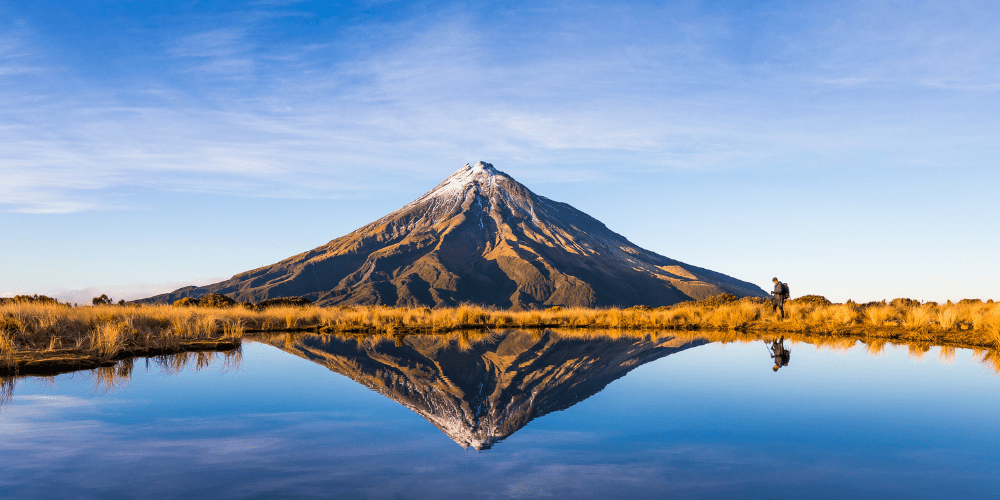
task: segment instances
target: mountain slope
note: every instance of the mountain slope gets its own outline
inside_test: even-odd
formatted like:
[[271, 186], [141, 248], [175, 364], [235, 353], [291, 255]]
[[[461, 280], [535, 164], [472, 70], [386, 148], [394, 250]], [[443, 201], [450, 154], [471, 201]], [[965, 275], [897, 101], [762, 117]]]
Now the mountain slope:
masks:
[[554, 306], [666, 305], [726, 292], [742, 296], [766, 296], [759, 287], [710, 270], [691, 266], [638, 247], [597, 220], [570, 206], [538, 195], [486, 162], [465, 165], [434, 189], [395, 212], [327, 244], [269, 266], [242, 273], [226, 281], [203, 287], [189, 287], [145, 300], [152, 302], [170, 302], [186, 296], [199, 297], [211, 291], [228, 295], [239, 301], [255, 301], [286, 296], [304, 296], [321, 305], [381, 304], [403, 306], [451, 306], [468, 302], [518, 309]]

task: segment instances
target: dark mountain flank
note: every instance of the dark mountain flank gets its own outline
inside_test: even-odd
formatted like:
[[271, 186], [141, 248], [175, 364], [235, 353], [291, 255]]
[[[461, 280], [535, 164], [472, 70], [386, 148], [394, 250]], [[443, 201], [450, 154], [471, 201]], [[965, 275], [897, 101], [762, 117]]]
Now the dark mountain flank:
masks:
[[765, 296], [765, 292], [756, 286], [710, 270], [694, 267], [638, 247], [597, 220], [570, 206], [538, 195], [486, 162], [471, 166], [466, 164], [434, 189], [395, 212], [327, 244], [269, 266], [241, 273], [226, 281], [202, 287], [189, 287], [144, 300], [148, 302], [171, 302], [184, 297], [198, 297], [211, 292], [225, 294], [239, 301], [257, 302], [278, 297], [303, 296], [323, 306], [340, 305], [451, 306], [465, 302], [519, 309], [555, 306], [661, 306], [726, 292], [741, 296]]
[[486, 340], [462, 343], [462, 338], [437, 335], [414, 335], [392, 340], [370, 338], [362, 341], [329, 336], [276, 337], [269, 343], [290, 353], [324, 366], [400, 403], [429, 421], [464, 448], [487, 449], [525, 426], [531, 421], [552, 412], [567, 409], [601, 391], [609, 384], [644, 364], [708, 342], [665, 337], [580, 339], [548, 330], [543, 332], [506, 331]]

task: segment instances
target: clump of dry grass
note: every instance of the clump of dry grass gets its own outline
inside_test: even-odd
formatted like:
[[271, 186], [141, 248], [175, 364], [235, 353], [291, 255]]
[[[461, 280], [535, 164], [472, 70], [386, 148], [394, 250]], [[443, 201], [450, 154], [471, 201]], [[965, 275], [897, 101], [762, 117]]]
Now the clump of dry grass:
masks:
[[953, 329], [961, 319], [961, 312], [955, 307], [947, 307], [938, 310], [937, 315], [937, 320], [943, 329]]
[[760, 305], [743, 302], [730, 303], [718, 307], [706, 318], [711, 325], [718, 327], [733, 328], [739, 328], [744, 327], [756, 320], [761, 316]]
[[995, 346], [1000, 346], [1000, 309], [993, 308], [983, 314], [982, 313], [980, 324], [985, 333], [993, 342]]
[[877, 327], [883, 326], [887, 321], [895, 319], [897, 312], [895, 306], [882, 304], [866, 307], [863, 312], [863, 315], [867, 323], [872, 326]]
[[11, 335], [6, 328], [0, 328], [0, 363], [3, 366], [9, 366], [13, 364], [16, 347]]
[[901, 315], [903, 319], [903, 324], [906, 328], [914, 330], [923, 330], [929, 327], [935, 315], [931, 307], [923, 306], [915, 306], [903, 310]]
[[106, 359], [111, 357], [120, 352], [134, 332], [130, 324], [123, 322], [108, 322], [95, 325], [90, 336], [90, 344], [99, 357]]

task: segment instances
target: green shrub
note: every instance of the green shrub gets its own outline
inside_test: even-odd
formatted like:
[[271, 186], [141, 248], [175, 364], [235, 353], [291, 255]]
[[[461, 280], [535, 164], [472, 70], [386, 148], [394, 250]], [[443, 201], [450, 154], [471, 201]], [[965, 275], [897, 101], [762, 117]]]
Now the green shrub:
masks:
[[196, 298], [188, 297], [184, 297], [174, 302], [173, 305], [179, 307], [185, 306], [192, 307], [199, 305], [199, 300]]
[[92, 303], [94, 306], [105, 305], [109, 305], [113, 304], [113, 300], [105, 294], [101, 294], [99, 297], [95, 297], [92, 299]]
[[731, 293], [722, 293], [705, 298], [696, 302], [696, 305], [713, 307], [728, 304], [739, 300], [737, 296]]
[[303, 297], [283, 297], [281, 298], [267, 299], [257, 304], [257, 309], [265, 309], [270, 307], [287, 306], [307, 306], [312, 304], [312, 301]]
[[68, 304], [62, 304], [56, 299], [42, 295], [34, 294], [36, 295], [17, 295], [11, 298], [0, 298], [0, 305], [11, 303], [34, 303], [41, 304], [64, 305], [70, 305]]
[[236, 305], [236, 301], [228, 296], [216, 293], [210, 293], [205, 295], [198, 300], [198, 305], [202, 307], [223, 308], [231, 307]]
[[832, 305], [832, 302], [826, 298], [822, 296], [816, 295], [805, 295], [789, 301], [790, 304], [804, 304], [820, 306], [827, 306]]
[[917, 300], [906, 298], [895, 298], [889, 304], [897, 307], [913, 308], [911, 307], [920, 307], [921, 302]]

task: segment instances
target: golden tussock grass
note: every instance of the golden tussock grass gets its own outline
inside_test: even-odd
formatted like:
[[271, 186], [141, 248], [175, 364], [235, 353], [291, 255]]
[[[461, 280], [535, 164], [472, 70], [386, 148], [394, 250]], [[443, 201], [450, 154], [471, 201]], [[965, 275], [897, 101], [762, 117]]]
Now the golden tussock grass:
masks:
[[886, 322], [895, 317], [896, 311], [895, 307], [888, 305], [875, 305], [867, 308], [863, 311], [863, 315], [866, 322], [869, 326], [879, 327], [883, 326]]
[[15, 302], [0, 305], [0, 371], [10, 372], [31, 371], [33, 365], [44, 371], [44, 367], [61, 365], [91, 367], [110, 363], [114, 359], [131, 355], [193, 349], [231, 346], [244, 336], [246, 320], [239, 309], [207, 309], [200, 311], [169, 306], [126, 307], [111, 305], [79, 307], [48, 303]]
[[307, 331], [329, 333], [404, 335], [418, 333], [445, 333], [458, 330], [545, 329], [668, 331], [736, 330], [751, 333], [805, 334], [871, 340], [870, 349], [879, 350], [878, 338], [915, 343], [990, 348], [1000, 347], [1000, 304], [963, 301], [957, 304], [881, 303], [866, 305], [791, 301], [785, 304], [787, 318], [781, 320], [773, 313], [770, 303], [755, 299], [691, 302], [657, 308], [597, 309], [591, 308], [553, 307], [543, 310], [513, 311], [465, 304], [454, 308], [404, 308], [381, 306], [360, 306], [348, 307], [280, 306], [258, 310], [243, 308], [178, 307], [165, 305], [126, 306], [108, 305], [77, 307], [49, 303], [11, 302], [0, 305], [0, 368], [12, 373], [32, 364], [58, 364], [59, 360], [85, 359], [98, 364], [131, 355], [236, 344], [247, 335], [270, 331]]

